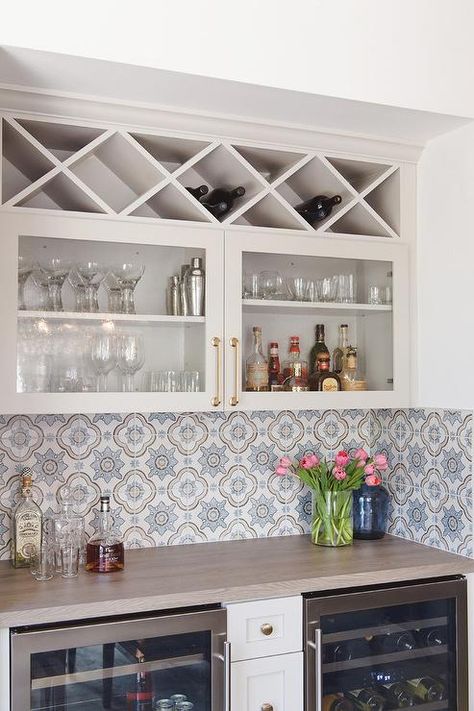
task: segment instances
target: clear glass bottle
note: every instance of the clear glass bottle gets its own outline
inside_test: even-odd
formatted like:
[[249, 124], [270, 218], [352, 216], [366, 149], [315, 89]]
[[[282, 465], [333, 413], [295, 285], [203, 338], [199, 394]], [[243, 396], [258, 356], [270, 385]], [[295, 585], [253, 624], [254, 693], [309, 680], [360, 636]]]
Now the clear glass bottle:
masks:
[[21, 500], [15, 509], [13, 515], [13, 548], [12, 563], [14, 567], [29, 567], [40, 550], [42, 541], [42, 515], [41, 510], [33, 499], [31, 494], [32, 484], [32, 473], [30, 467], [25, 467], [21, 473]]
[[60, 502], [60, 511], [52, 516], [53, 536], [56, 567], [57, 572], [64, 573], [63, 566], [63, 552], [73, 545], [78, 548], [83, 563], [84, 561], [85, 531], [84, 518], [74, 511], [74, 505], [73, 490], [68, 486], [62, 486], [59, 494]]
[[253, 329], [253, 338], [254, 340], [252, 352], [246, 360], [246, 390], [253, 392], [269, 391], [269, 383], [268, 362], [263, 353], [262, 346], [262, 328], [256, 325]]
[[283, 365], [283, 382], [289, 378], [290, 376], [294, 374], [295, 364], [300, 362], [301, 366], [302, 376], [305, 381], [307, 381], [308, 375], [308, 363], [301, 359], [299, 336], [290, 336], [290, 344], [288, 356]]
[[91, 537], [87, 545], [86, 564], [86, 570], [99, 573], [106, 573], [123, 570], [124, 566], [124, 546], [123, 541], [118, 533], [114, 528], [113, 521], [110, 511], [110, 495], [101, 495], [100, 500], [99, 525], [96, 534]]
[[321, 355], [326, 354], [330, 357], [329, 351], [325, 343], [325, 328], [324, 324], [317, 324], [315, 328], [315, 342], [310, 352], [309, 360], [310, 374], [319, 369], [318, 364]]
[[294, 369], [292, 374], [284, 381], [283, 386], [283, 390], [286, 391], [299, 392], [308, 391], [309, 389], [307, 382], [303, 377], [302, 370], [302, 362], [295, 362], [293, 367]]
[[344, 362], [343, 369], [339, 375], [343, 391], [363, 391], [367, 390], [367, 381], [365, 375], [358, 366], [357, 349], [352, 346], [349, 346]]
[[348, 324], [341, 324], [339, 328], [339, 343], [336, 347], [333, 352], [333, 371], [338, 374], [342, 372], [345, 357], [346, 357], [349, 346], [348, 333]]

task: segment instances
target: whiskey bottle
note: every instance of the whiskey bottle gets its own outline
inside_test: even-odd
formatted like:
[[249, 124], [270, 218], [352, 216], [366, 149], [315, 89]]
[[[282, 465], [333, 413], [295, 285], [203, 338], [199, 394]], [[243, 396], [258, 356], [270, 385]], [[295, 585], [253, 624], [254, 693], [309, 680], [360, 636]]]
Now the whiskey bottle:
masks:
[[302, 376], [305, 381], [307, 381], [308, 375], [308, 366], [307, 362], [301, 359], [299, 336], [290, 336], [290, 346], [288, 356], [283, 365], [283, 381], [287, 380], [290, 376], [294, 374], [294, 367], [296, 363], [301, 363]]
[[309, 389], [307, 382], [303, 377], [302, 372], [302, 362], [295, 362], [293, 368], [293, 374], [288, 377], [283, 383], [283, 390], [293, 392], [301, 392], [308, 391]]
[[329, 351], [325, 343], [325, 328], [323, 324], [317, 324], [315, 330], [315, 343], [310, 352], [309, 361], [310, 375], [319, 369], [317, 364], [322, 354], [326, 354], [329, 356]]
[[314, 391], [333, 392], [341, 390], [341, 381], [339, 375], [330, 371], [330, 357], [328, 352], [326, 353], [322, 352], [319, 356], [318, 361], [318, 370], [314, 371], [310, 377], [309, 382], [309, 390]]
[[353, 690], [347, 693], [347, 697], [353, 704], [356, 709], [360, 709], [362, 711], [382, 711], [385, 707], [385, 699], [374, 689], [369, 688], [367, 689], [363, 689]]
[[262, 328], [256, 325], [253, 329], [253, 336], [254, 340], [252, 352], [246, 360], [246, 390], [253, 392], [269, 391], [269, 380], [268, 363], [263, 353], [262, 346]]
[[333, 694], [328, 694], [322, 697], [322, 711], [354, 711], [354, 707], [352, 703], [341, 694], [337, 693]]
[[86, 562], [86, 570], [99, 573], [108, 573], [124, 569], [124, 545], [120, 536], [114, 529], [113, 520], [110, 511], [110, 495], [101, 495], [100, 501], [99, 523], [97, 533], [91, 537], [87, 545]]
[[444, 700], [446, 696], [446, 688], [443, 682], [439, 679], [435, 679], [428, 676], [408, 680], [405, 685], [408, 692], [413, 694], [418, 699], [425, 703]]
[[274, 391], [281, 390], [281, 386], [282, 382], [281, 377], [281, 368], [277, 342], [271, 342], [269, 345], [269, 360], [268, 364], [269, 382], [269, 390]]
[[389, 708], [397, 709], [398, 708], [408, 708], [414, 706], [417, 702], [414, 696], [400, 682], [390, 684], [381, 684], [376, 687], [376, 689], [385, 699]]
[[41, 549], [42, 531], [42, 514], [40, 509], [33, 499], [31, 494], [32, 482], [32, 473], [30, 467], [25, 467], [21, 473], [21, 500], [15, 509], [13, 515], [13, 548], [12, 563], [14, 567], [28, 567], [32, 563], [37, 552]]
[[341, 324], [339, 328], [339, 343], [336, 347], [333, 352], [333, 368], [334, 372], [338, 374], [342, 371], [345, 358], [346, 358], [349, 346], [348, 335], [348, 324]]
[[357, 349], [351, 346], [349, 346], [344, 362], [343, 368], [340, 374], [340, 378], [343, 391], [363, 391], [367, 390], [367, 381], [364, 375], [358, 366]]

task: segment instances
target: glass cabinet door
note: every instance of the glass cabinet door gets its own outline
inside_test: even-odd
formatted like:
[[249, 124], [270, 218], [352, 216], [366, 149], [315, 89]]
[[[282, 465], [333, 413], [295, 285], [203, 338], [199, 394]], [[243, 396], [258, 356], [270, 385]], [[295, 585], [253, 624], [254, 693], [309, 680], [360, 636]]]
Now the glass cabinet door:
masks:
[[307, 673], [307, 691], [308, 709], [320, 708], [316, 704], [319, 699], [324, 711], [351, 711], [359, 709], [379, 710], [414, 707], [430, 711], [455, 711], [464, 709], [467, 682], [465, 622], [465, 582], [450, 583], [438, 583], [358, 595], [328, 598], [321, 601], [313, 600], [307, 603], [308, 660]]
[[[226, 405], [255, 409], [350, 407], [402, 405], [408, 398], [409, 333], [408, 328], [408, 265], [406, 248], [402, 245], [370, 244], [291, 235], [260, 235], [258, 241], [247, 232], [229, 231], [226, 235], [227, 280], [226, 285], [226, 356], [227, 360]], [[329, 358], [325, 366], [339, 377], [329, 379], [311, 377], [315, 367], [314, 349], [316, 332], [321, 325]], [[345, 354], [353, 357], [347, 361], [348, 370], [341, 373], [342, 359], [337, 365], [334, 353], [341, 340], [341, 326], [345, 327]], [[259, 359], [267, 362], [268, 377], [265, 381], [265, 365], [253, 364], [255, 357], [255, 327], [260, 329], [262, 349]], [[276, 348], [279, 356], [279, 374], [273, 373], [271, 360]], [[301, 361], [301, 378], [290, 380], [296, 361]]]
[[99, 711], [106, 709], [118, 711], [220, 711], [223, 697], [224, 675], [223, 653], [225, 634], [225, 611], [217, 611], [107, 624], [88, 625], [83, 627], [29, 632], [13, 632], [12, 637], [12, 711], [54, 711], [70, 710]]
[[218, 342], [222, 325], [222, 281], [219, 266], [222, 255], [222, 236], [213, 230], [133, 225], [91, 220], [73, 221], [63, 218], [39, 218], [32, 221], [29, 216], [11, 220], [11, 243], [10, 266], [14, 272], [18, 290], [16, 312], [5, 314], [15, 330], [15, 378], [4, 386], [24, 412], [47, 411], [120, 411], [157, 411], [212, 408], [220, 397]]

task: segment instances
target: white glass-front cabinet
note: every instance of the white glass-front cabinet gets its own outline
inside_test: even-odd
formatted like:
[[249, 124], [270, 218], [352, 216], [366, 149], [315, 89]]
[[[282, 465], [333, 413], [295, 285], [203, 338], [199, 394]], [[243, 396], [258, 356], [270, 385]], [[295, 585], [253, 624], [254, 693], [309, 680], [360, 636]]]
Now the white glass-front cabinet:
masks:
[[[409, 401], [409, 280], [408, 251], [406, 245], [336, 238], [300, 236], [294, 233], [253, 234], [248, 230], [226, 230], [225, 258], [226, 288], [225, 341], [226, 383], [225, 408], [260, 409], [302, 409], [406, 406]], [[246, 392], [245, 362], [252, 348], [252, 330], [255, 325], [262, 327], [264, 355], [268, 358], [268, 343], [278, 342], [281, 365], [287, 357], [290, 336], [299, 336], [302, 360], [309, 361], [310, 350], [315, 340], [315, 324], [325, 325], [325, 342], [331, 354], [338, 341], [340, 324], [347, 324], [349, 341], [357, 350], [359, 367], [365, 375], [366, 391], [333, 392]]]
[[[160, 225], [106, 218], [4, 213], [0, 219], [2, 241], [1, 280], [2, 366], [0, 372], [0, 388], [3, 412], [36, 413], [205, 410], [222, 407], [223, 253], [223, 234], [221, 230], [195, 225]], [[167, 278], [177, 273], [195, 257], [199, 257], [206, 274], [205, 309], [202, 315], [168, 315], [166, 300]], [[77, 278], [77, 266], [82, 264], [82, 279]], [[18, 284], [23, 285], [23, 295], [18, 290]]]

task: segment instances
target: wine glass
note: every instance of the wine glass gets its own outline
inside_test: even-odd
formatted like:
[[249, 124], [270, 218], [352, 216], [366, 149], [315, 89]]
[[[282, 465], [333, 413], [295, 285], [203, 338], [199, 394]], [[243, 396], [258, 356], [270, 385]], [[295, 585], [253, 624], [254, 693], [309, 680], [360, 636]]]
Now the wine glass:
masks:
[[84, 283], [77, 271], [76, 267], [73, 267], [69, 273], [68, 277], [68, 281], [72, 288], [74, 292], [75, 298], [75, 312], [82, 312], [86, 311], [85, 306], [85, 288]]
[[105, 276], [104, 268], [98, 263], [94, 261], [87, 261], [77, 264], [75, 269], [79, 278], [82, 282], [84, 287], [84, 310], [90, 313], [95, 313], [99, 311], [98, 294], [99, 287]]
[[62, 258], [52, 257], [40, 262], [38, 266], [39, 278], [43, 277], [47, 285], [51, 309], [53, 311], [63, 311], [62, 296], [62, 287], [67, 276], [71, 269], [71, 263]]
[[122, 294], [122, 313], [132, 314], [136, 314], [134, 299], [134, 292], [137, 284], [143, 275], [145, 268], [144, 264], [124, 263], [111, 268], [112, 273], [118, 280]]
[[30, 275], [32, 274], [34, 269], [34, 265], [23, 256], [19, 255], [18, 258], [18, 310], [24, 310], [26, 309], [24, 297], [24, 290], [25, 284]]
[[117, 366], [117, 339], [115, 334], [96, 334], [91, 340], [90, 358], [97, 378], [97, 392], [107, 392], [107, 382], [108, 374]]
[[122, 373], [123, 377], [122, 388], [124, 392], [134, 392], [134, 375], [142, 368], [145, 358], [143, 335], [127, 333], [118, 336], [118, 346], [117, 350], [118, 362], [118, 366]]

